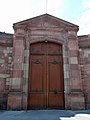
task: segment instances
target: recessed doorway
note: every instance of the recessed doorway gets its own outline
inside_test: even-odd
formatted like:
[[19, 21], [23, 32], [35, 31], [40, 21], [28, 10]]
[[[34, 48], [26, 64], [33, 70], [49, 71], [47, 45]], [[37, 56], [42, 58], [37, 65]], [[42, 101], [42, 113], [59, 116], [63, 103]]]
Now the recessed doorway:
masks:
[[30, 45], [30, 54], [29, 71], [29, 85], [28, 102], [28, 108], [31, 109], [48, 109], [55, 108], [64, 109], [64, 86], [63, 69], [63, 60], [62, 45], [56, 43], [48, 42], [38, 42], [40, 43], [35, 43]]

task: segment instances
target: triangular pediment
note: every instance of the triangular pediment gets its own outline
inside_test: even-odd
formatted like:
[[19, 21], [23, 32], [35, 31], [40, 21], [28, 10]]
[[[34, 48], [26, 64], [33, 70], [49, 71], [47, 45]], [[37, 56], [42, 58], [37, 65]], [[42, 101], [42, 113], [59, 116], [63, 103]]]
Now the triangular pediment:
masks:
[[78, 29], [78, 26], [69, 22], [66, 21], [53, 16], [48, 14], [42, 14], [44, 15], [37, 16], [26, 20], [15, 23], [13, 25], [15, 28], [20, 26], [21, 28], [21, 26], [36, 27], [50, 27], [48, 28], [52, 27], [50, 28], [56, 27], [63, 28], [67, 27], [71, 27], [75, 29]]

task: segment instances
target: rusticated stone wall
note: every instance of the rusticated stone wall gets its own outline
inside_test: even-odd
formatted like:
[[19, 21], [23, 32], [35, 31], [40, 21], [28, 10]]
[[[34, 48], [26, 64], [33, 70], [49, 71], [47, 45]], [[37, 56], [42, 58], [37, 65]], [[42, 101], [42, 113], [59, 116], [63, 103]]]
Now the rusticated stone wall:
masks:
[[0, 32], [0, 109], [5, 109], [7, 108], [8, 94], [10, 87], [11, 82], [10, 79], [12, 76], [12, 68], [13, 64], [12, 59], [13, 40], [13, 35], [11, 34], [6, 33], [2, 32]]
[[90, 35], [83, 35], [85, 36], [81, 36], [77, 37], [79, 38], [79, 57], [81, 72], [81, 77], [83, 85], [83, 91], [85, 102], [85, 107], [86, 109], [90, 109]]

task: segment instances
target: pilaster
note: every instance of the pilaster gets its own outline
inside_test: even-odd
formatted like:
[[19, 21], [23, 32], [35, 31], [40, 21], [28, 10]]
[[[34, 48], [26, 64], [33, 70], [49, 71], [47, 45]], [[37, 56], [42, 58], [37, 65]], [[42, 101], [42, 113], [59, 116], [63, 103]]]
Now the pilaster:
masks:
[[20, 28], [16, 30], [15, 31], [13, 45], [13, 74], [11, 82], [11, 87], [10, 91], [8, 95], [8, 109], [22, 109], [22, 103], [23, 105], [22, 101], [23, 91], [22, 93], [22, 88], [23, 84], [22, 86], [23, 80], [23, 68], [24, 56], [25, 40], [25, 31], [22, 29]]
[[70, 95], [69, 93], [70, 101], [69, 99], [70, 103], [70, 108], [73, 109], [85, 109], [85, 108], [84, 101], [85, 103], [84, 98], [82, 86], [82, 82], [80, 74], [80, 67], [78, 57], [79, 56], [78, 53], [79, 48], [78, 50], [78, 44], [77, 31], [71, 29], [71, 31], [69, 28], [68, 33], [68, 45], [69, 57], [68, 55], [69, 59], [70, 75]]

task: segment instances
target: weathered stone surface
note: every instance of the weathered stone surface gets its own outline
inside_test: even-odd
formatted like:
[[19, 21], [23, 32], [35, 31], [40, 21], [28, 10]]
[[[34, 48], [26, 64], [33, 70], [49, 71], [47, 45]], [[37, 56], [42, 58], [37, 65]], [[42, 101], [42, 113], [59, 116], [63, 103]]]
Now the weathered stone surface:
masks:
[[85, 35], [83, 36], [79, 36], [79, 45], [80, 49], [79, 53], [80, 51], [79, 57], [81, 68], [81, 73], [83, 85], [83, 88], [85, 97], [85, 101], [86, 105], [85, 104], [86, 108], [88, 108], [89, 110], [90, 106], [90, 93], [89, 95], [90, 91], [90, 86], [89, 88], [90, 84], [90, 58], [89, 60], [90, 56], [90, 35]]
[[17, 93], [13, 93], [15, 94], [9, 94], [8, 97], [8, 109], [19, 110], [21, 110], [22, 106], [21, 105], [21, 96]]
[[[46, 41], [51, 42], [55, 42], [63, 45], [63, 61], [64, 81], [64, 86], [65, 92], [64, 90], [65, 102], [65, 108], [68, 109], [85, 109], [85, 106], [90, 109], [90, 56], [90, 35], [78, 36], [77, 37], [78, 26], [60, 19], [56, 18], [56, 17], [46, 14], [40, 16], [17, 23], [15, 23], [13, 27], [15, 31], [14, 36], [12, 34], [4, 33], [0, 32], [0, 91], [1, 99], [5, 95], [6, 95], [5, 99], [7, 103], [4, 107], [10, 109], [25, 109], [27, 108], [28, 100], [28, 84], [29, 72], [30, 44], [33, 43]], [[1, 100], [0, 106], [2, 103], [2, 107], [4, 104], [3, 99], [2, 99]]]
[[7, 85], [7, 79], [10, 79], [11, 75], [12, 63], [12, 54], [13, 40], [13, 36], [12, 34], [4, 33], [0, 32], [0, 109], [5, 109], [7, 108], [8, 92], [10, 86], [9, 81]]
[[8, 74], [0, 74], [0, 78], [7, 78], [11, 76]]
[[71, 64], [78, 64], [78, 62], [77, 57], [71, 57], [70, 60]]

